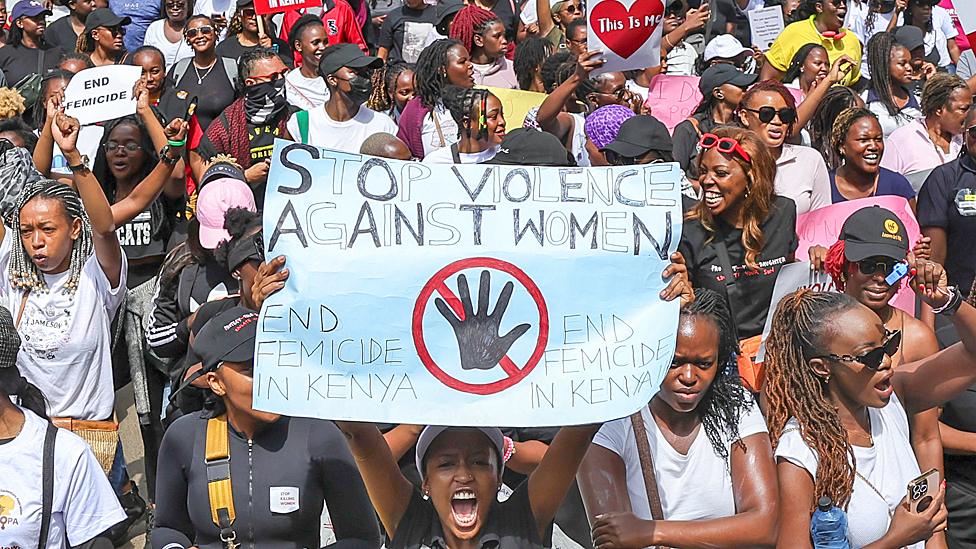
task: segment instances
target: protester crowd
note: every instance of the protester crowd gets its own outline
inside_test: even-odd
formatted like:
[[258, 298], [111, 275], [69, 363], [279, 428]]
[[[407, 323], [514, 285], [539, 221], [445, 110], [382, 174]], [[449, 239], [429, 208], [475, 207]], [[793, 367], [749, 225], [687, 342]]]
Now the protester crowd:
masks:
[[[578, 0], [322, 0], [322, 5], [263, 16], [268, 0], [0, 0], [0, 375], [0, 548], [110, 547], [123, 545], [144, 521], [152, 548], [551, 548], [554, 530], [581, 548], [704, 547], [976, 548], [976, 59], [950, 0], [663, 0], [659, 65], [625, 72], [601, 72], [606, 53], [588, 47], [587, 4]], [[681, 302], [674, 358], [657, 392], [639, 413], [603, 424], [531, 429], [380, 425], [282, 416], [253, 408], [254, 344], [261, 304], [284, 285], [294, 265], [264, 253], [263, 209], [275, 138], [343, 152], [425, 163], [590, 167], [675, 163], [681, 168], [684, 219], [680, 243], [662, 276], [662, 299]], [[140, 67], [136, 114], [84, 126], [65, 111], [65, 90], [79, 72], [108, 64]], [[836, 242], [798, 255], [797, 217], [838, 203], [880, 196], [902, 197], [922, 230], [914, 243], [900, 215], [879, 207], [861, 207], [844, 220]], [[130, 479], [115, 410], [117, 391], [133, 394], [148, 469], [141, 487]], [[833, 280], [835, 291], [797, 290], [770, 306], [777, 274], [788, 264], [804, 261]], [[652, 93], [667, 76], [696, 77], [702, 100], [671, 128], [661, 120], [678, 99]], [[786, 25], [771, 44], [752, 44], [751, 11], [780, 8]], [[939, 480], [922, 507], [907, 499], [907, 484], [933, 468]], [[817, 520], [829, 510], [847, 517], [840, 545], [828, 545]], [[537, 106], [526, 113], [505, 113], [507, 89], [539, 93]], [[892, 304], [899, 290], [915, 293], [916, 315]]]

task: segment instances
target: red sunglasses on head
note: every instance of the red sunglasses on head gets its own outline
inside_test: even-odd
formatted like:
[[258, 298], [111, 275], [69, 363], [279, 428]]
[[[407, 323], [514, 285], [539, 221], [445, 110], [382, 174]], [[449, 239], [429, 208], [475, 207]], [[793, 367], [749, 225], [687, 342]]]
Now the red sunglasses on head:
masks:
[[704, 133], [699, 142], [699, 146], [702, 150], [715, 148], [723, 154], [730, 154], [734, 153], [740, 156], [742, 159], [751, 164], [751, 157], [748, 152], [742, 148], [738, 141], [729, 137], [721, 138], [712, 133]]

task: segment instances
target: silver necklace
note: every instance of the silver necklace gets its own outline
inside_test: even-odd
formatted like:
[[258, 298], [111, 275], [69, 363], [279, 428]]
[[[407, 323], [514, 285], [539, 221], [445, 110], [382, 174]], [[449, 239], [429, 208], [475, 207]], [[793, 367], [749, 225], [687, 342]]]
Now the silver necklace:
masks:
[[194, 61], [193, 65], [198, 81], [198, 85], [202, 85], [202, 80], [206, 78], [214, 68], [216, 64], [217, 60], [215, 60], [210, 66], [205, 73], [201, 76], [198, 68]]

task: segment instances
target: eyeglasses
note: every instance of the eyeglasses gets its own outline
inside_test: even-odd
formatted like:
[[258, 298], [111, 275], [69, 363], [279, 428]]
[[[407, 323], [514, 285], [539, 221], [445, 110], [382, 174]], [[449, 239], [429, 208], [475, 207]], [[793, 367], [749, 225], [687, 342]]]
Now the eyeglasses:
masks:
[[702, 135], [698, 145], [701, 149], [705, 150], [715, 148], [721, 153], [726, 154], [736, 154], [751, 165], [751, 157], [748, 152], [743, 149], [739, 142], [731, 138], [720, 138], [716, 135], [711, 133], [707, 133]]
[[857, 362], [874, 371], [878, 370], [885, 356], [891, 357], [896, 353], [901, 343], [902, 335], [900, 330], [892, 332], [886, 331], [887, 340], [880, 346], [857, 356], [849, 355], [841, 355], [831, 354], [823, 355], [813, 358], [825, 358], [840, 362]]
[[114, 36], [125, 36], [126, 32], [125, 27], [102, 27], [103, 29], [108, 31]]
[[787, 107], [782, 108], [778, 110], [770, 106], [764, 106], [758, 109], [743, 108], [743, 110], [750, 112], [757, 113], [760, 121], [765, 124], [770, 123], [777, 115], [782, 123], [787, 125], [792, 124], [797, 120], [797, 113], [795, 109]]
[[165, 7], [168, 8], [177, 8], [184, 7], [185, 5], [185, 1], [183, 0], [178, 0], [174, 1], [169, 1], [165, 3]]
[[214, 28], [211, 26], [201, 26], [196, 28], [186, 29], [185, 34], [186, 38], [191, 39], [195, 38], [199, 34], [208, 35], [212, 35], [214, 32]]
[[124, 145], [115, 141], [109, 141], [104, 144], [105, 151], [110, 152], [114, 152], [121, 148], [128, 154], [136, 152], [142, 149], [140, 145], [134, 142], [128, 142], [124, 144]]
[[242, 17], [250, 18], [254, 17], [256, 12], [254, 8], [242, 8], [241, 13]]
[[886, 276], [893, 271], [895, 265], [899, 262], [891, 258], [880, 259], [876, 258], [869, 258], [857, 262], [858, 269], [863, 275], [872, 276], [879, 272]]
[[564, 10], [567, 14], [583, 13], [583, 11], [581, 7], [574, 4], [567, 4]]

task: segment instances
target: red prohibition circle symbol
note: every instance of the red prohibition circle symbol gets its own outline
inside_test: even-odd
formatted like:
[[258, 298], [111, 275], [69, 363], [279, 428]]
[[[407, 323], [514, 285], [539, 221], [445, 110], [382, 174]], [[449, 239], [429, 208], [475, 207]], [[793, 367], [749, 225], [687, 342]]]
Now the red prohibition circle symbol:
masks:
[[[416, 301], [412, 317], [412, 334], [419, 358], [429, 372], [444, 385], [459, 391], [472, 394], [485, 395], [495, 394], [515, 385], [526, 377], [538, 364], [545, 350], [549, 329], [548, 310], [541, 292], [532, 279], [518, 267], [508, 262], [493, 258], [483, 257], [473, 257], [456, 261], [447, 265], [434, 274], [422, 289]], [[463, 270], [474, 268], [489, 268], [504, 272], [516, 279], [527, 291], [536, 305], [539, 315], [539, 332], [534, 350], [524, 366], [520, 367], [506, 355], [498, 362], [507, 376], [495, 382], [483, 384], [468, 383], [455, 378], [444, 371], [432, 358], [424, 340], [423, 320], [426, 309], [432, 295], [436, 292], [447, 301], [458, 301], [445, 283], [447, 279]]]

